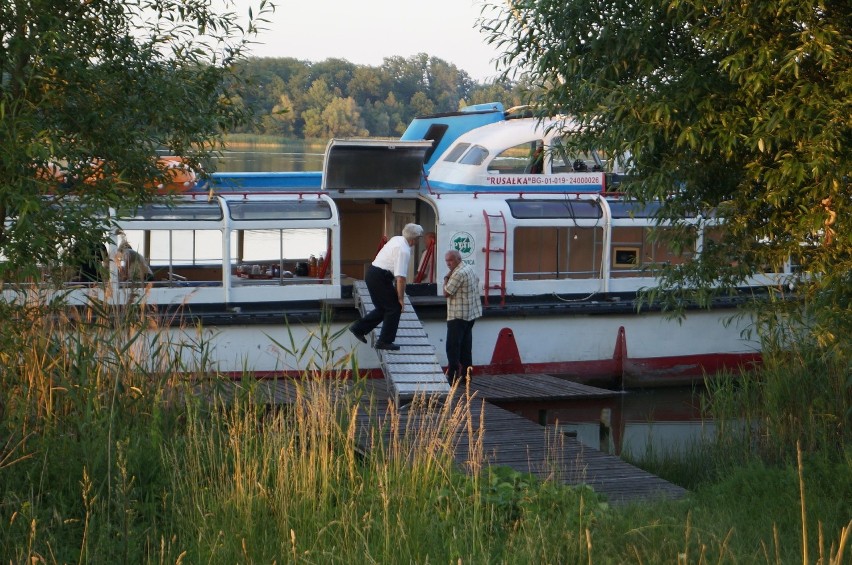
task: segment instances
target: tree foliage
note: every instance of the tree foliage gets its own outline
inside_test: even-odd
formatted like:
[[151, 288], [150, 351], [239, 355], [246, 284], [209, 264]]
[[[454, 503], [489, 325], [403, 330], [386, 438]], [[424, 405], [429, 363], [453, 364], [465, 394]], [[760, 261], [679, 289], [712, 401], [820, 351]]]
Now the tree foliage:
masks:
[[558, 0], [513, 0], [501, 15], [482, 24], [503, 51], [502, 64], [511, 72], [524, 71], [534, 87], [532, 99], [541, 114], [575, 115], [581, 126], [575, 142], [626, 158], [633, 175], [624, 190], [640, 199], [664, 199], [660, 218], [676, 222], [687, 213], [721, 216], [726, 221], [723, 238], [705, 243], [701, 259], [667, 270], [659, 288], [669, 296], [697, 296], [684, 290], [688, 286], [701, 289], [734, 287], [756, 273], [781, 268], [788, 259], [801, 265], [795, 284], [819, 314], [820, 334], [831, 342], [849, 321], [852, 292], [852, 191], [850, 187], [852, 139], [852, 5], [842, 0], [768, 0], [761, 2], [732, 2], [725, 0]]
[[[288, 137], [328, 139], [334, 131], [357, 133], [374, 136], [399, 136], [414, 116], [438, 112], [451, 112], [472, 104], [500, 101], [509, 106], [520, 104], [520, 96], [512, 80], [501, 80], [486, 84], [476, 84], [466, 72], [439, 58], [421, 53], [408, 58], [393, 56], [387, 58], [377, 67], [353, 64], [343, 59], [327, 59], [316, 63], [289, 58], [252, 58], [240, 63], [240, 74], [249, 86], [233, 101], [260, 118], [235, 129], [233, 133], [282, 134]], [[286, 130], [282, 130], [282, 95], [288, 101]], [[339, 110], [327, 111], [327, 107], [334, 98]], [[345, 100], [350, 109], [341, 113], [340, 108]]]
[[[156, 186], [168, 176], [157, 162], [157, 150], [164, 149], [194, 165], [217, 148], [221, 133], [245, 120], [245, 108], [231, 102], [238, 85], [231, 71], [273, 6], [262, 0], [253, 8], [236, 2], [163, 0], [124, 1], [24, 0], [0, 3], [0, 218], [0, 252], [6, 261], [0, 263], [0, 280], [9, 277], [13, 268], [18, 276], [36, 276], [44, 266], [55, 264], [76, 242], [104, 240], [103, 225], [93, 219], [104, 214], [108, 206], [132, 207], [153, 198]], [[243, 20], [231, 9], [238, 5], [249, 13]]]

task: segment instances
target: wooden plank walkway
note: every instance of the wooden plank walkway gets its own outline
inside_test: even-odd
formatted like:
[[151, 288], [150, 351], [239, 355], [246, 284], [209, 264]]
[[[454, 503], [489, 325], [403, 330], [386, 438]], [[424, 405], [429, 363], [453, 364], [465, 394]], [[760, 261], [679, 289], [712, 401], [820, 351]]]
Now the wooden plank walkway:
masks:
[[[398, 351], [376, 350], [380, 360], [380, 364], [386, 379], [390, 385], [390, 392], [397, 405], [410, 401], [418, 394], [446, 396], [451, 389], [439, 363], [434, 349], [407, 295], [404, 310], [401, 316], [395, 343], [402, 348]], [[353, 299], [362, 316], [374, 308], [365, 281], [355, 281], [353, 285]], [[368, 337], [368, 342], [374, 346], [377, 333], [381, 328], [380, 324]]]
[[[487, 465], [504, 466], [545, 479], [556, 480], [567, 485], [587, 484], [614, 505], [660, 499], [678, 499], [687, 494], [686, 490], [627, 463], [619, 458], [588, 447], [569, 435], [554, 431], [552, 426], [545, 427], [478, 397], [480, 392], [474, 384], [481, 380], [496, 379], [489, 384], [490, 390], [497, 388], [497, 379], [520, 383], [530, 375], [473, 377], [471, 387], [469, 429], [466, 424], [455, 431], [453, 439], [455, 461], [461, 470], [468, 470], [471, 465], [470, 454], [479, 451]], [[371, 449], [376, 430], [383, 430], [385, 440], [389, 440], [388, 423], [392, 413], [392, 394], [388, 381], [380, 379], [370, 379], [364, 382], [365, 389], [359, 414], [359, 445], [365, 452]], [[297, 382], [287, 379], [252, 382], [257, 401], [271, 405], [291, 404], [296, 398]], [[394, 410], [399, 419], [400, 429], [416, 429], [427, 417], [413, 405]], [[563, 385], [541, 378], [551, 386], [571, 388], [575, 386], [580, 399], [604, 390], [573, 383]], [[340, 381], [320, 386], [333, 388], [341, 394], [350, 394], [352, 385], [351, 381]], [[243, 384], [224, 384], [217, 387], [226, 399], [232, 397]], [[464, 392], [456, 390], [456, 397], [444, 396], [439, 402], [457, 402]], [[482, 395], [489, 394], [483, 386]]]
[[509, 401], [548, 402], [558, 400], [575, 400], [609, 398], [618, 396], [622, 393], [577, 383], [549, 375], [543, 374], [523, 374], [519, 375], [472, 375], [470, 388], [478, 393], [479, 397], [492, 402]]
[[[477, 397], [472, 390], [470, 406], [471, 430], [459, 429], [454, 437], [456, 462], [461, 469], [468, 469], [471, 438], [468, 434], [472, 431], [474, 439], [483, 428], [481, 450], [488, 465], [506, 466], [518, 471], [532, 474], [540, 478], [556, 480], [567, 485], [586, 484], [605, 496], [610, 503], [621, 504], [658, 499], [678, 499], [686, 494], [686, 490], [625, 462], [621, 459], [586, 446], [573, 437], [555, 431]], [[387, 411], [375, 402], [374, 413], [362, 415], [364, 427], [376, 426], [388, 417]], [[377, 400], [385, 393], [381, 381], [371, 380], [372, 393]], [[404, 409], [400, 414], [400, 429], [412, 424], [406, 420], [408, 412]]]

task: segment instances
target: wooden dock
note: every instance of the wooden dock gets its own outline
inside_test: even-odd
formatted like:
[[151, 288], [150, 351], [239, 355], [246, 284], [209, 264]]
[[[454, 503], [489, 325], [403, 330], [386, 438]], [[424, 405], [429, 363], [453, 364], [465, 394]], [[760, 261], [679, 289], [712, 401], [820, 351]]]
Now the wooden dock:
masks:
[[[583, 444], [568, 434], [560, 433], [558, 427], [541, 425], [532, 420], [493, 404], [489, 399], [511, 401], [514, 389], [516, 396], [553, 400], [545, 394], [549, 391], [565, 399], [589, 399], [616, 393], [547, 376], [523, 375], [473, 377], [469, 389], [470, 416], [465, 420], [471, 425], [459, 427], [454, 436], [454, 457], [460, 469], [470, 469], [470, 453], [478, 450], [487, 465], [504, 466], [545, 479], [556, 480], [567, 485], [588, 485], [614, 505], [659, 499], [678, 499], [686, 494], [686, 490], [627, 463], [616, 456], [604, 453]], [[376, 430], [386, 427], [388, 419], [394, 412], [400, 419], [400, 428], [416, 427], [424, 414], [415, 407], [395, 408], [390, 382], [380, 379], [366, 380], [359, 418], [359, 446], [367, 453], [371, 448], [371, 440]], [[296, 383], [286, 379], [253, 383], [261, 402], [274, 405], [291, 403], [296, 397]], [[456, 402], [464, 398], [465, 391], [456, 390], [455, 396], [442, 396], [440, 402]], [[347, 394], [353, 384], [345, 382], [336, 384], [342, 394]], [[471, 436], [480, 444], [472, 451]]]

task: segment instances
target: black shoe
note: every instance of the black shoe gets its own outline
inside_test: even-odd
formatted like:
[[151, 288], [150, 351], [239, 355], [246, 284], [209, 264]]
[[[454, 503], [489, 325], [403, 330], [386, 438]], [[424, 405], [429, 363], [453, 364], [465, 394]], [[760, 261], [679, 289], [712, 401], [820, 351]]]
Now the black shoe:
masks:
[[396, 351], [400, 350], [400, 346], [393, 343], [388, 343], [380, 341], [376, 343], [375, 348], [383, 350]]
[[367, 344], [367, 340], [364, 334], [359, 333], [350, 327], [349, 330], [357, 339], [363, 343]]

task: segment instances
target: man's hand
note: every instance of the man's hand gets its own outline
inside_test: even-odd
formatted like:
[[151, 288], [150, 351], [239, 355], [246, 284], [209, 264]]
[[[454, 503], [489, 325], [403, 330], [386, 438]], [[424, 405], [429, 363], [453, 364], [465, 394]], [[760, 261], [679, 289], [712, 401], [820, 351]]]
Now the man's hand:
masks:
[[401, 307], [401, 312], [404, 311], [404, 305], [405, 293], [406, 285], [407, 281], [405, 277], [396, 277], [396, 286], [398, 297], [399, 302]]

